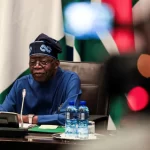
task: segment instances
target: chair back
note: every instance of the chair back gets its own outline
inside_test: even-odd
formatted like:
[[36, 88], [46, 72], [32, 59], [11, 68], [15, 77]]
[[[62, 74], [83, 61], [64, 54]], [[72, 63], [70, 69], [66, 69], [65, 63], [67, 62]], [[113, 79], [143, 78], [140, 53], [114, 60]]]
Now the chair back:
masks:
[[103, 64], [98, 63], [80, 62], [69, 62], [61, 61], [60, 63], [60, 67], [65, 70], [69, 70], [77, 73], [78, 74], [81, 81], [81, 87], [82, 93], [81, 100], [86, 100], [87, 102], [87, 106], [89, 107], [90, 115], [108, 115], [108, 99], [106, 95], [105, 89], [104, 74], [104, 68]]

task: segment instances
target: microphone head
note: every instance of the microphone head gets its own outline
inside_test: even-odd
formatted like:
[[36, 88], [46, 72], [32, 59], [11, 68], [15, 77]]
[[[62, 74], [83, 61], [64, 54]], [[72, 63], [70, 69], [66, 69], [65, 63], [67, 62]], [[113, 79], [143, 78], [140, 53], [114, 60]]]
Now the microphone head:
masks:
[[25, 97], [26, 93], [26, 89], [23, 89], [22, 92], [23, 97]]

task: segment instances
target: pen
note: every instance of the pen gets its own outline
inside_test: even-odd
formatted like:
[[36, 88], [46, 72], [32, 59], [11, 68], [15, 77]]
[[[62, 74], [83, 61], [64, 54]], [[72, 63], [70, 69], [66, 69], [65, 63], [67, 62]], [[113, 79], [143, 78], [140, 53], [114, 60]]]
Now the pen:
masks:
[[63, 103], [58, 107], [58, 113], [62, 107]]
[[54, 112], [55, 115], [57, 111], [58, 113], [62, 107], [63, 103], [58, 107], [58, 110]]

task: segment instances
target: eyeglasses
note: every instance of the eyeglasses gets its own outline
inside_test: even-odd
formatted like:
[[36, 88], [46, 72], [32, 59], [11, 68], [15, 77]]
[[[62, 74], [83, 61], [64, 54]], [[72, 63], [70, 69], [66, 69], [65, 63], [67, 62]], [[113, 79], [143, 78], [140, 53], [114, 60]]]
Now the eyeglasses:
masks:
[[38, 62], [38, 65], [42, 66], [43, 67], [44, 67], [49, 64], [53, 62], [54, 60], [55, 59], [49, 60], [50, 59], [46, 60], [48, 59], [44, 60], [39, 60], [31, 59], [29, 63], [29, 64], [31, 67], [35, 67], [37, 64]]

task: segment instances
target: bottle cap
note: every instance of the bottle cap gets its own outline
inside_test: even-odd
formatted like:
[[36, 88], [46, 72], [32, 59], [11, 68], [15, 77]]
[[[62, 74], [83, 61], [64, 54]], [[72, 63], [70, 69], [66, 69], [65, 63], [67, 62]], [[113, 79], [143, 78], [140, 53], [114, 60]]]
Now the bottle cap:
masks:
[[80, 101], [80, 105], [86, 105], [86, 101]]
[[69, 105], [74, 105], [74, 101], [69, 101]]

